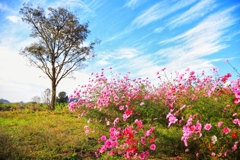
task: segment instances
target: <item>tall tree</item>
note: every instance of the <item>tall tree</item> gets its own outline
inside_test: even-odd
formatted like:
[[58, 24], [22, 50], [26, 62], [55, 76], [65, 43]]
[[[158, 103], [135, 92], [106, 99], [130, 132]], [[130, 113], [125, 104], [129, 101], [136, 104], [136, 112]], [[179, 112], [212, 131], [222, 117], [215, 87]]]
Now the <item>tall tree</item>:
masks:
[[32, 32], [30, 36], [38, 39], [38, 42], [32, 44], [26, 47], [22, 50], [20, 54], [26, 57], [30, 60], [30, 63], [34, 65], [42, 71], [51, 81], [52, 88], [51, 101], [51, 109], [55, 110], [56, 96], [56, 90], [57, 86], [62, 79], [65, 78], [75, 71], [79, 70], [85, 66], [83, 62], [93, 57], [94, 57], [94, 47], [100, 40], [96, 40], [88, 45], [84, 44], [84, 42], [87, 38], [90, 32], [88, 29], [88, 23], [80, 24], [79, 19], [74, 14], [63, 8], [54, 9], [52, 8], [48, 8], [49, 15], [48, 13], [47, 17], [43, 8], [39, 6], [34, 8], [30, 5], [24, 4], [20, 11], [21, 16], [22, 14], [22, 20], [30, 25], [32, 29]]

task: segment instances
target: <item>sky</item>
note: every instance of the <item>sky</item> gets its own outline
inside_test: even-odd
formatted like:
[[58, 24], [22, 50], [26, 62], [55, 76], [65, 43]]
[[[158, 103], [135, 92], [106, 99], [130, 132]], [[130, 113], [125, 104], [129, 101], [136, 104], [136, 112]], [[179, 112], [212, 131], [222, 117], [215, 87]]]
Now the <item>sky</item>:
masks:
[[87, 44], [96, 38], [100, 39], [101, 43], [95, 47], [95, 51], [96, 57], [87, 62], [87, 66], [78, 72], [74, 72], [74, 78], [67, 78], [62, 80], [57, 88], [57, 93], [64, 91], [69, 95], [80, 85], [88, 83], [88, 80], [92, 72], [100, 72], [103, 67], [107, 73], [108, 68], [112, 67], [114, 73], [120, 73], [125, 74], [130, 71], [130, 78], [148, 78], [152, 83], [157, 81], [156, 72], [165, 67], [167, 74], [178, 72], [183, 72], [187, 67], [199, 73], [204, 69], [206, 74], [210, 74], [213, 67], [219, 68], [219, 74], [224, 76], [227, 72], [232, 74], [232, 80], [239, 78], [234, 70], [225, 60], [228, 59], [232, 66], [240, 72], [240, 1], [236, 0], [229, 0], [225, 1], [221, 0], [0, 0], [0, 98], [9, 100], [10, 102], [31, 101], [34, 96], [41, 97], [43, 93], [47, 88], [51, 88], [51, 83], [47, 76], [37, 68], [30, 66], [27, 59], [19, 54], [20, 50], [34, 42], [36, 40], [28, 36], [31, 32], [30, 26], [22, 21], [19, 12], [24, 3], [31, 3], [35, 8], [37, 4], [46, 9], [49, 7], [55, 8], [60, 7], [64, 7], [75, 14], [80, 19], [80, 23], [85, 23], [89, 22], [89, 29], [91, 32], [86, 41]]

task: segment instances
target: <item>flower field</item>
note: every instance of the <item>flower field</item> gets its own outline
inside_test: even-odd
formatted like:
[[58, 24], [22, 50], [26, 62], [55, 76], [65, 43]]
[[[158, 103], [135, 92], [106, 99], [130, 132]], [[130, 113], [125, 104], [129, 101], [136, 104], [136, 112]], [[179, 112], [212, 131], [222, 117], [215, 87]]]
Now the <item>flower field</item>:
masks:
[[[159, 157], [166, 156], [187, 159], [238, 159], [240, 155], [239, 143], [240, 139], [240, 79], [229, 81], [231, 74], [219, 75], [216, 68], [212, 69], [212, 75], [205, 75], [204, 70], [200, 75], [187, 68], [184, 73], [176, 73], [175, 78], [168, 79], [165, 75], [167, 71], [165, 68], [155, 74], [159, 83], [154, 85], [147, 79], [135, 78], [131, 80], [129, 72], [125, 75], [113, 73], [112, 68], [107, 71], [104, 69], [99, 73], [92, 73], [92, 78], [89, 79], [89, 83], [78, 88], [68, 97], [73, 100], [68, 106], [70, 110], [79, 114], [79, 118], [87, 118], [88, 120], [84, 128], [85, 136], [89, 138], [95, 133], [95, 128], [90, 126], [91, 123], [99, 123], [106, 126], [107, 134], [98, 135], [98, 144], [94, 147], [96, 157], [104, 159], [162, 159]], [[105, 72], [111, 72], [111, 76], [105, 76]]]

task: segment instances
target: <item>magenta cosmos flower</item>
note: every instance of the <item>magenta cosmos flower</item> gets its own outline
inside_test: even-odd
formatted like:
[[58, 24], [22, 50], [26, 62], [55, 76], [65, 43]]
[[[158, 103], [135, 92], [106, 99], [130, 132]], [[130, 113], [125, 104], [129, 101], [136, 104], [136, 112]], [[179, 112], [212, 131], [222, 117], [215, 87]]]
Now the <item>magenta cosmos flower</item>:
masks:
[[156, 149], [156, 145], [155, 144], [151, 144], [150, 147], [151, 150], [155, 150]]
[[113, 146], [113, 141], [111, 139], [107, 139], [109, 140], [106, 140], [104, 144], [106, 148], [112, 148]]
[[101, 136], [100, 139], [101, 141], [105, 141], [106, 140], [106, 136]]
[[227, 134], [232, 130], [230, 128], [226, 127], [221, 130], [226, 134]]
[[205, 131], [206, 130], [210, 130], [212, 127], [212, 125], [208, 123], [204, 126]]

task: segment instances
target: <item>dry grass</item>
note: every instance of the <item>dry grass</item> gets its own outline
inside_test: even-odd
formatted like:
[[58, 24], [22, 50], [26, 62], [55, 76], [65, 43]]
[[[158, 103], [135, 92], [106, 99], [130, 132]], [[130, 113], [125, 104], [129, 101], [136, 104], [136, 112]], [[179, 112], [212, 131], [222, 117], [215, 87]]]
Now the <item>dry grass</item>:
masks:
[[76, 113], [72, 113], [67, 110], [57, 111], [52, 112], [47, 110], [41, 111], [34, 111], [30, 109], [23, 110], [19, 110], [9, 111], [0, 112], [0, 159], [61, 159], [73, 156], [79, 158], [83, 157], [92, 156], [94, 147], [96, 147], [97, 143], [97, 139], [103, 130], [100, 124], [96, 125], [90, 123], [90, 127], [95, 129], [97, 132], [88, 136], [92, 136], [95, 141], [89, 145], [83, 129], [86, 123], [86, 119], [78, 119]]

